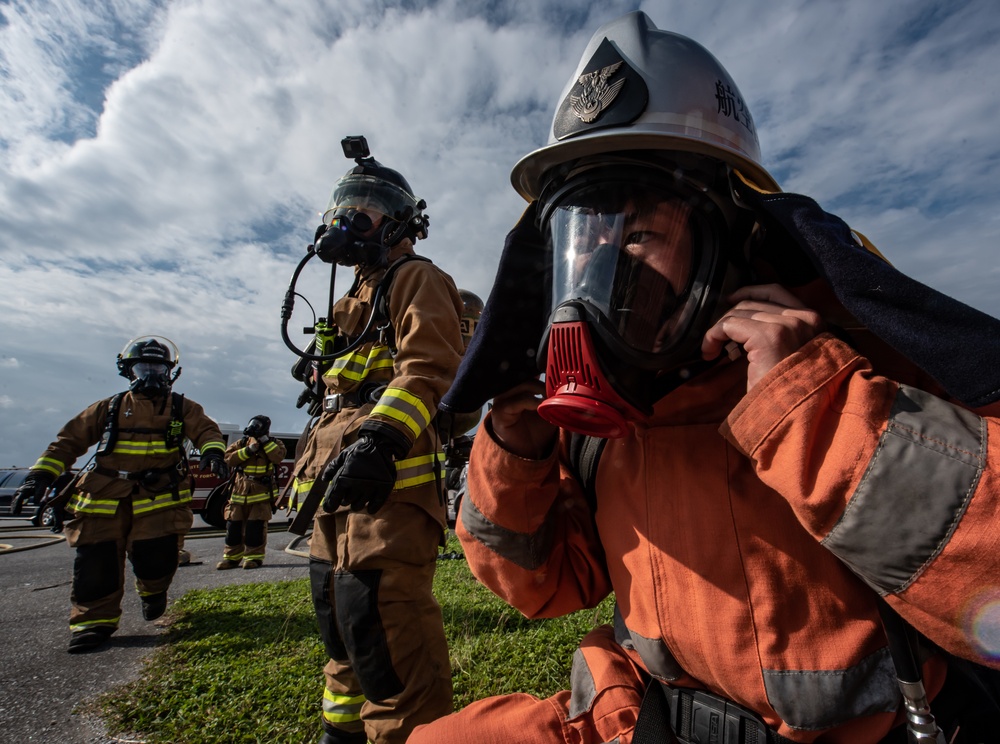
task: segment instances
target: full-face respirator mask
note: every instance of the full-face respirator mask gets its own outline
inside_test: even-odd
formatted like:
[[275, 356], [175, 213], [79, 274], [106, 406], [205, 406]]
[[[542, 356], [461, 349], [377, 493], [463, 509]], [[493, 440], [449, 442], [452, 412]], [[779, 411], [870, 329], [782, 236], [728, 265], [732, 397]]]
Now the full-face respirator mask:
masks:
[[117, 366], [120, 375], [130, 380], [129, 391], [148, 397], [162, 397], [169, 393], [173, 383], [181, 373], [180, 366], [171, 374], [179, 359], [179, 351], [171, 340], [157, 336], [142, 336], [129, 341], [117, 358]]
[[624, 437], [630, 423], [642, 422], [650, 414], [654, 401], [707, 365], [700, 355], [701, 338], [720, 313], [720, 302], [745, 276], [742, 228], [748, 227], [720, 187], [725, 187], [726, 168], [708, 172], [654, 164], [651, 157], [616, 157], [581, 164], [541, 195], [539, 223], [553, 262], [549, 324], [538, 352], [539, 367], [545, 371], [546, 397], [537, 410], [542, 417], [561, 428], [601, 437]]
[[538, 201], [540, 231], [550, 252], [552, 271], [549, 320], [537, 358], [546, 379], [546, 399], [537, 407], [540, 416], [565, 429], [599, 437], [624, 437], [631, 425], [645, 420], [660, 397], [712, 364], [700, 358], [702, 336], [722, 312], [726, 296], [747, 279], [748, 245], [755, 219], [734, 200], [729, 180], [735, 170], [768, 191], [780, 188], [761, 163], [756, 127], [746, 102], [728, 71], [703, 47], [689, 38], [657, 28], [645, 13], [635, 11], [602, 26], [591, 39], [557, 103], [547, 144], [518, 161], [511, 174], [512, 185], [528, 201]]

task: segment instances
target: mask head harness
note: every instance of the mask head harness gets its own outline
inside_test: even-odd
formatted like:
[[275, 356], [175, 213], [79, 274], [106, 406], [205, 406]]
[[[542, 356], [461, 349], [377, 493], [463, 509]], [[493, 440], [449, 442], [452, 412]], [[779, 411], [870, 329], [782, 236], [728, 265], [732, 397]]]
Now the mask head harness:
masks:
[[355, 159], [356, 165], [335, 184], [322, 223], [317, 229], [314, 241], [314, 251], [324, 262], [367, 269], [385, 267], [390, 249], [405, 239], [413, 241], [426, 238], [429, 217], [422, 212], [427, 202], [415, 198], [407, 181], [400, 173], [383, 165], [371, 157], [366, 139], [362, 135], [342, 139], [345, 156]]
[[[130, 380], [130, 391], [152, 397], [162, 396], [168, 393], [181, 372], [181, 367], [177, 366], [179, 359], [179, 352], [175, 344], [168, 339], [158, 336], [142, 336], [130, 340], [117, 357], [116, 365], [120, 376]], [[171, 376], [170, 371], [176, 366], [175, 370]]]

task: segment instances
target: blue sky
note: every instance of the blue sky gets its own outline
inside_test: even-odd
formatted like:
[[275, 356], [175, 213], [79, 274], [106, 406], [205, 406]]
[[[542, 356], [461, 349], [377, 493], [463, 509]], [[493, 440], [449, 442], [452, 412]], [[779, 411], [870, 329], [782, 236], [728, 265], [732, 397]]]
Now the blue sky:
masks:
[[[252, 414], [266, 413], [283, 432], [301, 430], [306, 416], [293, 406], [300, 388], [287, 372], [295, 359], [279, 339], [279, 310], [288, 279], [310, 240], [333, 183], [349, 167], [338, 142], [347, 134], [365, 134], [377, 159], [402, 172], [429, 206], [430, 238], [417, 246], [466, 288], [487, 297], [504, 236], [524, 206], [508, 183], [516, 160], [544, 143], [557, 99], [596, 27], [630, 10], [642, 9], [659, 27], [690, 36], [711, 50], [735, 78], [756, 119], [765, 165], [786, 190], [809, 194], [868, 236], [904, 272], [988, 313], [1000, 315], [996, 250], [999, 227], [1000, 16], [988, 0], [970, 2], [766, 0], [553, 1], [193, 0], [0, 0], [0, 465], [30, 465], [63, 423], [87, 405], [124, 387], [113, 362], [128, 338], [150, 332], [176, 341], [184, 371], [176, 386], [221, 422], [243, 424]], [[325, 303], [327, 272], [316, 268], [301, 285], [315, 306]], [[304, 303], [298, 302], [292, 332], [311, 322]], [[347, 290], [349, 277], [339, 273], [338, 291]]]

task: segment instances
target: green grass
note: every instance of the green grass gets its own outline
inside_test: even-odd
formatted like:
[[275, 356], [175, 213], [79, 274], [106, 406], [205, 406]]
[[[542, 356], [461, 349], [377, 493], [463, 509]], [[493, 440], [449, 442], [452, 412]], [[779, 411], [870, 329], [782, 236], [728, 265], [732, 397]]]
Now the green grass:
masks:
[[[95, 707], [113, 734], [145, 741], [193, 744], [260, 742], [313, 742], [319, 735], [319, 711], [326, 657], [314, 617], [307, 579], [269, 584], [253, 584], [188, 592], [172, 606], [173, 622], [138, 679], [99, 697]], [[529, 621], [476, 582], [464, 560], [441, 560], [435, 578], [435, 592], [442, 607], [451, 656], [456, 709], [487, 696], [518, 691], [545, 697], [568, 687], [571, 657], [580, 639], [595, 625], [611, 621], [612, 599], [605, 600], [598, 608], [554, 620]], [[457, 541], [451, 537], [445, 551], [461, 551]]]

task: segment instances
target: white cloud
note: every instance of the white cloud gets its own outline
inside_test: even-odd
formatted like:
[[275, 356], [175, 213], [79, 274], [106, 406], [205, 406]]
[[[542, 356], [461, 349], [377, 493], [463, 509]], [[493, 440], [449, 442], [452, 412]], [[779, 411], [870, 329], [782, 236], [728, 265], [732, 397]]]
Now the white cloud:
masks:
[[[294, 359], [277, 334], [282, 295], [335, 180], [349, 167], [338, 142], [346, 134], [366, 134], [377, 159], [402, 172], [429, 206], [431, 238], [417, 247], [485, 299], [506, 232], [524, 206], [507, 181], [513, 162], [544, 142], [554, 105], [596, 26], [637, 6], [632, 2], [502, 0], [488, 3], [291, 0], [104, 0], [16, 0], [1, 6], [0, 175], [0, 343], [6, 426], [0, 432], [0, 455], [28, 465], [67, 419], [93, 401], [121, 389], [114, 358], [132, 335], [161, 333], [180, 345], [184, 372], [177, 385], [218, 419], [242, 424], [253, 413], [267, 413], [282, 430], [302, 428], [306, 417], [293, 406], [300, 387], [287, 373]], [[724, 62], [751, 103], [761, 134], [765, 162], [787, 189], [807, 192], [865, 232], [905, 271], [982, 309], [1000, 315], [994, 254], [1000, 193], [993, 177], [1000, 149], [993, 133], [1000, 100], [997, 77], [999, 19], [987, 4], [852, 0], [846, 3], [659, 0], [640, 4], [657, 25], [696, 38]], [[302, 281], [313, 304], [324, 304], [327, 270], [310, 265]], [[299, 343], [309, 310], [299, 301], [292, 329]], [[349, 282], [343, 270], [336, 277], [341, 292]]]

